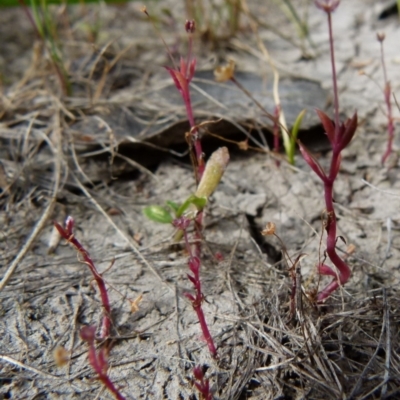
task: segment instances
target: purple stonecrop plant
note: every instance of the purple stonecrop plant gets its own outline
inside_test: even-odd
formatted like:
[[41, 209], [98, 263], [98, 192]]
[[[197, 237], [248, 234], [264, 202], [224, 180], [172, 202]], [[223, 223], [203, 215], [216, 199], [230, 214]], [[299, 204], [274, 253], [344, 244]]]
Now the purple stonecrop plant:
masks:
[[329, 171], [325, 172], [313, 155], [299, 142], [300, 150], [305, 160], [316, 174], [322, 180], [324, 187], [324, 195], [326, 207], [326, 213], [325, 228], [327, 235], [327, 243], [326, 252], [330, 260], [337, 270], [337, 272], [325, 264], [319, 264], [318, 269], [320, 274], [325, 275], [332, 276], [333, 280], [321, 291], [317, 294], [317, 301], [322, 302], [341, 286], [345, 284], [349, 279], [351, 274], [351, 270], [344, 260], [339, 256], [336, 250], [336, 246], [337, 238], [336, 234], [337, 228], [337, 220], [334, 207], [333, 192], [333, 186], [339, 172], [341, 161], [341, 151], [346, 148], [354, 136], [357, 126], [357, 113], [354, 113], [353, 117], [342, 123], [339, 118], [339, 103], [333, 41], [332, 24], [332, 12], [339, 6], [340, 0], [320, 0], [315, 2], [316, 6], [322, 10], [327, 14], [329, 31], [331, 61], [333, 82], [334, 102], [334, 123], [322, 110], [317, 110], [317, 113], [329, 140], [332, 150], [331, 161]]

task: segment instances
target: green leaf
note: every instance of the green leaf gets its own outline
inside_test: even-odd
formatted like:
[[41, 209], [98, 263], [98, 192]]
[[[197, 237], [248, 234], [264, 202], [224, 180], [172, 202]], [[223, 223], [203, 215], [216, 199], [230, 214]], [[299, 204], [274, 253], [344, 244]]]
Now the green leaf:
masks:
[[194, 195], [191, 195], [179, 208], [176, 213], [176, 217], [181, 217], [185, 211], [187, 211], [189, 207], [193, 205], [197, 211], [201, 211], [205, 206], [207, 203], [207, 199], [204, 197], [198, 197]]
[[303, 109], [298, 115], [296, 119], [292, 128], [290, 142], [290, 146], [287, 154], [288, 160], [288, 162], [292, 165], [296, 164], [295, 163], [294, 156], [295, 151], [295, 147], [299, 130], [304, 116], [307, 110]]
[[180, 205], [174, 202], [170, 201], [166, 201], [166, 205], [176, 213], [177, 213], [178, 209], [179, 209]]
[[143, 213], [144, 213], [146, 217], [155, 222], [162, 223], [169, 223], [171, 224], [173, 222], [173, 218], [168, 210], [164, 207], [156, 205], [152, 205], [145, 208], [144, 207]]

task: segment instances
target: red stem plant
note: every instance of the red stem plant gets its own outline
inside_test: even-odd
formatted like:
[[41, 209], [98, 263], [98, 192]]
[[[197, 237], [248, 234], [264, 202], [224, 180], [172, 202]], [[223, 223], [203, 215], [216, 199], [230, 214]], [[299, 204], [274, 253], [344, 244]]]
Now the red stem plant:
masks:
[[[195, 31], [195, 21], [191, 20], [187, 20], [185, 24], [185, 29], [188, 34], [188, 49], [186, 61], [182, 56], [180, 60], [180, 67], [165, 67], [171, 76], [176, 87], [180, 93], [184, 102], [189, 123], [191, 128], [188, 136], [190, 151], [194, 148], [195, 157], [192, 157], [194, 167], [194, 171], [197, 185], [201, 181], [205, 168], [202, 148], [199, 131], [195, 123], [190, 91], [190, 83], [194, 76], [196, 65], [196, 59], [193, 55], [193, 35]], [[206, 321], [202, 305], [204, 298], [201, 287], [200, 272], [201, 262], [200, 258], [201, 254], [201, 232], [203, 225], [203, 211], [199, 210], [194, 220], [195, 224], [195, 241], [192, 246], [188, 237], [187, 230], [191, 220], [184, 217], [176, 219], [173, 224], [183, 231], [185, 244], [186, 249], [189, 255], [188, 264], [189, 268], [193, 275], [187, 274], [188, 279], [192, 282], [195, 290], [195, 295], [188, 293], [184, 295], [190, 300], [197, 315], [204, 338], [213, 357], [217, 358], [217, 351]]]
[[68, 216], [65, 222], [65, 228], [58, 223], [54, 222], [55, 227], [63, 238], [74, 247], [83, 258], [83, 263], [88, 266], [98, 286], [104, 311], [104, 315], [102, 321], [102, 325], [100, 331], [99, 339], [105, 339], [110, 335], [111, 321], [111, 309], [106, 285], [102, 275], [98, 271], [93, 261], [88, 252], [78, 240], [75, 236], [73, 231], [74, 225], [74, 219], [70, 216]]
[[96, 373], [98, 378], [103, 384], [114, 396], [118, 400], [125, 400], [125, 398], [120, 392], [118, 388], [113, 383], [108, 375], [108, 349], [104, 347], [97, 351], [94, 343], [95, 341], [96, 326], [86, 326], [81, 329], [80, 335], [82, 339], [88, 343], [89, 347], [88, 359], [90, 364]]
[[384, 52], [383, 42], [385, 38], [385, 34], [381, 33], [377, 33], [377, 38], [380, 43], [381, 57], [381, 63], [383, 71], [384, 81], [384, 87], [383, 91], [387, 112], [387, 117], [388, 121], [387, 128], [388, 135], [387, 146], [386, 150], [382, 157], [382, 164], [384, 164], [391, 153], [392, 153], [393, 149], [394, 131], [395, 131], [391, 100], [391, 85], [389, 79], [388, 81]]
[[[191, 99], [190, 84], [194, 76], [196, 65], [196, 59], [193, 55], [193, 35], [195, 31], [195, 20], [186, 20], [185, 29], [188, 35], [188, 50], [186, 58], [181, 57], [179, 68], [175, 63], [171, 53], [161, 35], [160, 36], [175, 67], [165, 67], [172, 79], [184, 102], [190, 127], [190, 131], [187, 135], [188, 142], [194, 170], [197, 187], [195, 197], [206, 201], [218, 185], [229, 159], [229, 153], [225, 147], [216, 150], [205, 165], [199, 129], [195, 122]], [[185, 293], [186, 297], [190, 300], [198, 318], [205, 341], [213, 358], [218, 358], [217, 350], [207, 324], [202, 306], [205, 297], [202, 292], [200, 276], [201, 258], [201, 244], [203, 224], [203, 207], [196, 207], [193, 202], [185, 213], [176, 217], [171, 223], [180, 230], [175, 237], [180, 239], [183, 235], [186, 250], [189, 255], [188, 264], [191, 274], [186, 275], [193, 285], [195, 294]], [[189, 240], [188, 229], [193, 221], [194, 227], [194, 240]], [[149, 17], [148, 13], [145, 7], [141, 10]]]
[[195, 175], [196, 173], [196, 182], [199, 182], [203, 174], [205, 166], [199, 130], [195, 123], [190, 91], [190, 83], [192, 80], [195, 72], [196, 64], [196, 59], [193, 55], [193, 35], [195, 31], [195, 20], [187, 20], [185, 24], [185, 29], [188, 34], [188, 50], [186, 60], [181, 56], [180, 63], [180, 68], [176, 67], [173, 58], [172, 60], [175, 66], [174, 68], [169, 67], [165, 67], [171, 76], [177, 89], [180, 93], [184, 102], [188, 119], [191, 129], [189, 135], [190, 145], [194, 147], [196, 161]]
[[188, 266], [193, 275], [187, 274], [188, 279], [192, 282], [195, 291], [194, 295], [190, 293], [183, 293], [189, 299], [196, 314], [203, 334], [204, 339], [212, 356], [215, 358], [217, 357], [217, 350], [207, 324], [202, 306], [204, 300], [204, 296], [202, 292], [200, 274], [201, 261], [199, 257], [194, 254], [193, 247], [190, 242], [187, 230], [191, 222], [189, 218], [185, 217], [181, 217], [174, 220], [173, 225], [182, 231], [184, 236], [185, 246], [189, 253]]
[[[202, 214], [202, 209], [197, 208], [192, 204], [183, 215], [175, 219], [172, 224], [183, 233], [184, 240], [186, 249], [189, 255], [188, 264], [191, 274], [186, 275], [193, 285], [195, 294], [185, 293], [184, 295], [190, 300], [198, 318], [203, 335], [213, 359], [218, 357], [217, 350], [207, 324], [202, 306], [204, 299], [202, 291], [200, 275], [201, 257], [199, 243], [199, 238], [195, 234], [195, 243], [191, 244], [188, 233], [188, 229], [192, 221], [197, 221], [196, 219], [201, 212]], [[214, 191], [221, 179], [229, 160], [229, 154], [227, 148], [223, 147], [218, 149], [212, 154], [205, 167], [202, 178], [198, 185], [195, 195], [196, 199], [208, 199]]]
[[330, 296], [340, 286], [345, 284], [350, 277], [351, 273], [349, 266], [341, 259], [336, 250], [336, 240], [337, 220], [333, 203], [333, 188], [334, 182], [337, 177], [340, 167], [342, 150], [347, 147], [354, 135], [357, 127], [357, 113], [355, 113], [351, 119], [347, 119], [344, 123], [339, 120], [339, 103], [333, 41], [332, 24], [332, 13], [338, 6], [341, 0], [320, 0], [315, 2], [316, 6], [325, 12], [328, 18], [329, 35], [334, 97], [334, 112], [335, 110], [334, 122], [321, 110], [316, 111], [324, 128], [332, 148], [332, 153], [330, 167], [328, 173], [326, 173], [311, 153], [299, 142], [300, 150], [305, 160], [322, 181], [324, 186], [324, 195], [326, 207], [326, 218], [324, 225], [327, 235], [327, 245], [326, 252], [330, 260], [336, 268], [337, 272], [325, 264], [319, 264], [318, 269], [320, 274], [332, 276], [334, 280], [321, 291], [317, 294], [317, 301], [322, 302]]
[[114, 385], [107, 373], [108, 367], [107, 357], [108, 357], [109, 348], [103, 347], [97, 352], [94, 343], [95, 340], [103, 340], [108, 338], [110, 334], [111, 322], [111, 308], [105, 281], [102, 276], [98, 271], [91, 257], [87, 251], [74, 235], [74, 219], [70, 216], [68, 216], [65, 223], [65, 228], [58, 223], [54, 222], [55, 227], [63, 238], [74, 247], [83, 258], [82, 262], [88, 266], [98, 286], [104, 311], [99, 337], [96, 337], [96, 326], [86, 326], [81, 329], [80, 335], [82, 339], [88, 343], [89, 347], [89, 352], [88, 359], [90, 364], [96, 373], [98, 378], [111, 393], [119, 400], [124, 400], [125, 398]]
[[200, 393], [201, 399], [204, 400], [211, 400], [213, 399], [208, 379], [205, 378], [203, 370], [201, 366], [196, 366], [193, 370], [193, 374], [195, 378], [195, 380], [194, 384]]
[[[180, 59], [179, 67], [177, 66], [170, 50], [160, 33], [160, 37], [165, 46], [174, 67], [165, 67], [172, 78], [175, 85], [181, 96], [185, 106], [188, 119], [191, 128], [188, 136], [189, 138], [190, 150], [194, 149], [195, 157], [194, 161], [195, 165], [195, 169], [196, 183], [199, 183], [205, 168], [204, 159], [199, 130], [195, 123], [190, 90], [190, 83], [194, 76], [197, 61], [193, 54], [193, 35], [195, 31], [195, 20], [187, 20], [185, 23], [185, 29], [188, 35], [188, 49], [186, 58], [182, 57]], [[141, 9], [150, 19], [150, 16], [145, 6]], [[154, 26], [158, 34], [159, 33], [156, 27]]]
[[[277, 154], [279, 153], [280, 141], [280, 137], [279, 133], [280, 133], [279, 119], [281, 110], [279, 105], [275, 107], [274, 112], [274, 117], [275, 117], [273, 125], [273, 133], [274, 143], [273, 148], [275, 153]], [[281, 161], [277, 160], [275, 162], [277, 167], [281, 166], [280, 165], [280, 162]]]

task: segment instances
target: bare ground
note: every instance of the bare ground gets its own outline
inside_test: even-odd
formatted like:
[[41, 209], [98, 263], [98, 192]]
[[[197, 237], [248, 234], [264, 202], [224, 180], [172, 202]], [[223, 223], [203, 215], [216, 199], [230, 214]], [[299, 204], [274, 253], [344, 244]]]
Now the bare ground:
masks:
[[[144, 205], [184, 200], [194, 189], [193, 173], [187, 160], [176, 155], [185, 151], [185, 112], [162, 65], [169, 63], [156, 35], [134, 3], [125, 6], [74, 8], [58, 29], [73, 82], [73, 96], [64, 96], [44, 49], [26, 39], [34, 35], [21, 10], [2, 11], [0, 33], [5, 39], [0, 54], [3, 82], [0, 113], [1, 161], [1, 276], [16, 267], [0, 293], [0, 358], [3, 399], [112, 398], [95, 378], [87, 359], [87, 345], [78, 337], [81, 326], [100, 323], [102, 305], [88, 269], [67, 244], [52, 242], [52, 220], [62, 221], [67, 214], [75, 217], [78, 235], [107, 279], [113, 310], [113, 331], [109, 375], [128, 399], [187, 399], [199, 397], [193, 385], [193, 366], [204, 365], [215, 399], [394, 399], [399, 397], [399, 266], [400, 252], [399, 171], [397, 148], [385, 168], [380, 161], [386, 145], [386, 122], [383, 94], [373, 79], [383, 85], [376, 32], [384, 30], [388, 74], [395, 95], [400, 89], [399, 19], [396, 15], [378, 19], [387, 2], [353, 0], [343, 2], [333, 16], [342, 112], [349, 117], [357, 108], [361, 122], [356, 137], [344, 153], [341, 172], [334, 191], [340, 234], [347, 242], [338, 241], [338, 248], [353, 270], [351, 281], [318, 309], [305, 296], [326, 283], [317, 276], [316, 265], [324, 254], [322, 186], [299, 155], [294, 168], [281, 161], [279, 168], [269, 152], [241, 151], [230, 142], [231, 163], [207, 210], [202, 269], [206, 317], [218, 347], [219, 359], [213, 361], [202, 339], [195, 313], [183, 293], [191, 290], [187, 275], [187, 257], [180, 247], [172, 246], [172, 228], [150, 222], [142, 215]], [[210, 70], [230, 56], [235, 59], [244, 82], [260, 82], [258, 95], [272, 108], [271, 70], [258, 48], [246, 16], [236, 37], [199, 46], [199, 74], [193, 90], [200, 94], [194, 111], [199, 118], [226, 118], [208, 128], [226, 139], [205, 138], [207, 152], [230, 141], [243, 141], [249, 134], [252, 146], [262, 145], [269, 122], [228, 83], [219, 89], [211, 79]], [[316, 57], [306, 60], [295, 32], [280, 11], [269, 4], [253, 2], [249, 6], [265, 25], [259, 33], [281, 75], [283, 103], [297, 111], [303, 103], [309, 110], [302, 136], [324, 166], [329, 164], [329, 150], [313, 115], [312, 107], [330, 109], [330, 70], [325, 18], [310, 5], [310, 31], [316, 49], [305, 47]], [[302, 278], [303, 291], [295, 319], [290, 317], [291, 263], [278, 241], [258, 234], [269, 221], [274, 222], [291, 260], [305, 253], [297, 278]], [[178, 7], [159, 21], [172, 48], [185, 48], [184, 36], [177, 35], [184, 12]], [[66, 365], [58, 366], [53, 353], [61, 345], [71, 354]], [[299, 78], [318, 83], [308, 89], [314, 95], [302, 97], [297, 85]], [[102, 26], [93, 46], [87, 29], [98, 17]], [[132, 312], [129, 301], [143, 295], [138, 311]], [[118, 61], [110, 71], [107, 66], [116, 56]]]

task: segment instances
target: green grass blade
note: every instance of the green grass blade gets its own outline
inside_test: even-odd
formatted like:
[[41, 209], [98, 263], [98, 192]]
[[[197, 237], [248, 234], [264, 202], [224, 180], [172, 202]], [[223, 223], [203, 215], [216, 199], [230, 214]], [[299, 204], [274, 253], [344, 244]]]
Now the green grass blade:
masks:
[[304, 116], [307, 110], [303, 109], [298, 115], [296, 119], [292, 128], [290, 140], [290, 144], [288, 154], [287, 152], [288, 162], [292, 165], [296, 164], [295, 163], [294, 156], [295, 152], [295, 148], [298, 134]]

